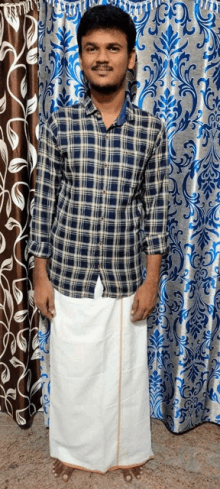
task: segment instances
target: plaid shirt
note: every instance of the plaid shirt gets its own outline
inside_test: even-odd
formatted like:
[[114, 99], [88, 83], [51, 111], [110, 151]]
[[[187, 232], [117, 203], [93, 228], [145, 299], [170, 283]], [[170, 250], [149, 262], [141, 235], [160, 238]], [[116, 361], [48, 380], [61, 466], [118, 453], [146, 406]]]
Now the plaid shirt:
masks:
[[83, 103], [63, 108], [53, 114], [47, 123], [43, 124], [40, 140], [34, 205], [30, 237], [28, 245], [29, 251], [38, 257], [49, 258], [48, 273], [53, 286], [63, 294], [68, 296], [93, 298], [97, 279], [100, 274], [104, 289], [102, 297], [120, 297], [132, 295], [143, 281], [141, 258], [142, 250], [147, 254], [163, 254], [167, 249], [166, 239], [167, 189], [167, 143], [163, 125], [159, 119], [135, 106], [127, 97], [117, 120], [107, 129], [100, 113], [87, 94]]

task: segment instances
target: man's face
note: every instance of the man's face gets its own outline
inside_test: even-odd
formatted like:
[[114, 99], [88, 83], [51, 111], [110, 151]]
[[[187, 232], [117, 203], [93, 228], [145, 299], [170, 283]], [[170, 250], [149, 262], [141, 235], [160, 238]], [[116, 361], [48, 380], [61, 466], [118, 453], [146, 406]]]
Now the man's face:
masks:
[[100, 93], [107, 94], [112, 93], [124, 87], [127, 69], [133, 69], [135, 62], [135, 49], [129, 54], [128, 52], [126, 35], [122, 32], [116, 29], [98, 29], [100, 30], [89, 31], [81, 40], [81, 45], [82, 49], [80, 57], [81, 67], [90, 85], [91, 89], [95, 90]]

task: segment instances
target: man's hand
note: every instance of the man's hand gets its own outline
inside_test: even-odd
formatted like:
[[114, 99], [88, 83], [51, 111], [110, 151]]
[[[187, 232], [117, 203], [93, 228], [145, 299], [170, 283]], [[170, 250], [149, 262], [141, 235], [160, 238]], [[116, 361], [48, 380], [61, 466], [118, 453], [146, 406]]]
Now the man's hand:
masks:
[[46, 316], [50, 320], [52, 320], [55, 314], [54, 299], [54, 290], [52, 284], [49, 279], [47, 273], [47, 259], [35, 257], [34, 282], [34, 298], [35, 304], [40, 311], [42, 315]]
[[50, 279], [46, 279], [43, 283], [39, 283], [35, 285], [34, 296], [35, 305], [37, 306], [40, 311], [42, 315], [46, 316], [49, 320], [52, 320], [55, 314], [54, 299], [54, 292], [52, 284], [49, 280]]
[[158, 282], [153, 282], [145, 280], [145, 281], [138, 289], [135, 295], [132, 307], [131, 314], [131, 318], [132, 322], [134, 322], [146, 319], [151, 312], [154, 308], [156, 303], [158, 286]]

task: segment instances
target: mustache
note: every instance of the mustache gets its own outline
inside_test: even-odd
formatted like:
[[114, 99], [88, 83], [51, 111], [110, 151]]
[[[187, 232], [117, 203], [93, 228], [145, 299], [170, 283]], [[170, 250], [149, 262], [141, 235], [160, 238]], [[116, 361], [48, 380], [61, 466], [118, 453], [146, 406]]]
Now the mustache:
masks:
[[102, 64], [98, 64], [93, 67], [92, 68], [93, 71], [95, 71], [101, 68], [102, 68], [108, 71], [112, 71], [112, 67], [108, 66], [110, 65]]

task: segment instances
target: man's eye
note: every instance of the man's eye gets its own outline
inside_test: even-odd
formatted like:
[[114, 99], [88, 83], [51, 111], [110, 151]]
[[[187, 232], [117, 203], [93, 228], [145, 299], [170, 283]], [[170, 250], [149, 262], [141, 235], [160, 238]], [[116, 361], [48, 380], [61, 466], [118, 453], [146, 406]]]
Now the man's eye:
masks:
[[96, 48], [94, 47], [88, 47], [87, 50], [87, 52], [92, 52], [96, 50]]
[[119, 50], [119, 48], [115, 46], [116, 47], [113, 46], [109, 48], [111, 49], [110, 50], [114, 52], [118, 52]]

